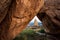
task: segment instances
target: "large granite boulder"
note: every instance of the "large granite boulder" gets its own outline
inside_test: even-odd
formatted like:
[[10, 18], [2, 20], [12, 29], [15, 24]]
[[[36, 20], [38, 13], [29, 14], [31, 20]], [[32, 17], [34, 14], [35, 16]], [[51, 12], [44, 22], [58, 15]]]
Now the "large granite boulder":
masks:
[[44, 0], [0, 0], [0, 17], [1, 15], [0, 20], [0, 40], [12, 40], [15, 36], [16, 38], [16, 34], [17, 36], [26, 26], [29, 22], [38, 12], [42, 7], [44, 4]]
[[60, 0], [45, 0], [44, 6], [43, 7], [39, 13], [37, 14], [38, 18], [42, 21], [44, 29], [45, 29], [46, 33], [58, 36], [58, 34], [60, 38]]

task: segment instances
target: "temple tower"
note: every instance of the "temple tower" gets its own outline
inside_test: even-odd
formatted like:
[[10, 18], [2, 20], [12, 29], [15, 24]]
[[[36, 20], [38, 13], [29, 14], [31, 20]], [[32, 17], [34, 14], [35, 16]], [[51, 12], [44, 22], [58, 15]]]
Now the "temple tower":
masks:
[[35, 18], [34, 25], [35, 26], [39, 26], [38, 23], [38, 22]]

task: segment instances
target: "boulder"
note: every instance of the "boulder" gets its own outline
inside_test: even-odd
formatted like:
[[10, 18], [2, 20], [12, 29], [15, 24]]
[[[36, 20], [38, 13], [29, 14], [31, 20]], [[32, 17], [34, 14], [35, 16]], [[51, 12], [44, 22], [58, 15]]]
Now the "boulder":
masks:
[[[40, 20], [42, 21], [44, 29], [45, 29], [46, 33], [50, 34], [55, 35], [60, 35], [60, 0], [46, 0], [43, 7], [37, 15]], [[59, 37], [60, 37], [60, 36], [59, 36]]]
[[[26, 28], [27, 25], [32, 18], [36, 15], [37, 15], [38, 12], [42, 7], [44, 5], [44, 0], [12, 0], [12, 1], [11, 0], [2, 0], [0, 1], [0, 9], [2, 12], [0, 12], [1, 18], [0, 18], [0, 40], [13, 40], [23, 29]], [[3, 4], [1, 5], [1, 3]], [[1, 6], [3, 6], [1, 7]], [[11, 2], [10, 1], [11, 1]], [[2, 15], [1, 14], [2, 14]]]

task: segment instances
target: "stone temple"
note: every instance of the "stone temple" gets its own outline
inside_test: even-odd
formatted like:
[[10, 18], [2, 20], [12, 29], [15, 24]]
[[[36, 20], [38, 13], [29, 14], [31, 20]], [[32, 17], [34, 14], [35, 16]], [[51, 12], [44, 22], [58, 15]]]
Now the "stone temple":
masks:
[[34, 25], [35, 26], [39, 26], [39, 25], [36, 19], [35, 18]]
[[33, 26], [30, 26], [29, 29], [31, 29], [37, 32], [38, 31], [42, 28], [40, 27], [37, 20], [35, 18]]

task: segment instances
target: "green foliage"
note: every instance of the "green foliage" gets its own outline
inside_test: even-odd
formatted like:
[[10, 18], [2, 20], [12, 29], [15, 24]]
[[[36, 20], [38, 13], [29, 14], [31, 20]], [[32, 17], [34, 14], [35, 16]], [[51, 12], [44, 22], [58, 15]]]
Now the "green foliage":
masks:
[[42, 29], [37, 32], [44, 33], [45, 33], [44, 29]]
[[36, 31], [30, 30], [25, 30], [21, 32], [21, 35], [33, 35], [35, 32]]
[[35, 33], [35, 31], [31, 30], [25, 30], [21, 32], [20, 35], [19, 35], [13, 40], [33, 40], [33, 36]]
[[[43, 40], [44, 39], [45, 40], [46, 38], [43, 36], [36, 33], [35, 31], [32, 30], [25, 30], [21, 32], [14, 40]], [[38, 32], [41, 32], [42, 33], [45, 32], [43, 29]], [[45, 39], [44, 38], [45, 38]]]

